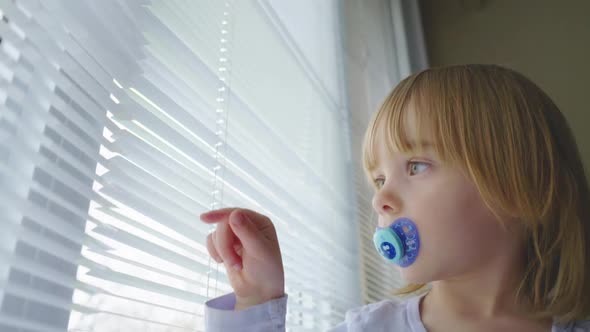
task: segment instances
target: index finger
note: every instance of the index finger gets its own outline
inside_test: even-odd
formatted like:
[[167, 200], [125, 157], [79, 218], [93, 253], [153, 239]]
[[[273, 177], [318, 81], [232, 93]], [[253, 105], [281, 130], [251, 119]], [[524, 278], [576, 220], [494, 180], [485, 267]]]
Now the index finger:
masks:
[[207, 223], [216, 223], [222, 221], [227, 220], [232, 211], [233, 211], [239, 208], [224, 208], [222, 209], [214, 210], [203, 213], [200, 215], [200, 219], [204, 222]]

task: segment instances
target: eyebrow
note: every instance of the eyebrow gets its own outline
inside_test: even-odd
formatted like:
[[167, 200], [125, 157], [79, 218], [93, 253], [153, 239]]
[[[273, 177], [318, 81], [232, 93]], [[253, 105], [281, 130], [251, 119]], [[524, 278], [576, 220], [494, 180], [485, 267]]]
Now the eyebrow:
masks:
[[[419, 143], [420, 143], [419, 145], [424, 147], [426, 149], [432, 149], [434, 146], [435, 145], [431, 142], [427, 140], [420, 140]], [[416, 141], [412, 140], [409, 143], [409, 145], [413, 148], [417, 147], [416, 146]]]
[[[418, 140], [420, 146], [423, 146], [424, 150], [433, 150], [434, 146], [434, 145], [431, 141], [425, 140]], [[372, 174], [377, 170], [379, 164], [377, 160], [373, 168], [368, 171]], [[409, 143], [411, 149], [415, 149], [417, 145], [415, 140], [410, 140]]]

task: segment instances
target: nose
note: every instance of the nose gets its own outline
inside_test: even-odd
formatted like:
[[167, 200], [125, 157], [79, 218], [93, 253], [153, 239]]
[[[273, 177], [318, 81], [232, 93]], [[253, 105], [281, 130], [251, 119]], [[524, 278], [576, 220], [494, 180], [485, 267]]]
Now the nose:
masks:
[[379, 215], [379, 227], [385, 227], [389, 225], [401, 211], [401, 201], [398, 195], [395, 194], [392, 190], [388, 190], [385, 188], [381, 188], [373, 197], [372, 201], [372, 205], [374, 209]]

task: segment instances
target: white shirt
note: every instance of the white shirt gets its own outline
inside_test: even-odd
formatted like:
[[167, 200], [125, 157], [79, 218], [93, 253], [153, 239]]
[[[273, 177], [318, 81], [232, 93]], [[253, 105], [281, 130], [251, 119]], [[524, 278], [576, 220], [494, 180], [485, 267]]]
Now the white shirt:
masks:
[[[205, 331], [210, 332], [232, 331], [241, 332], [280, 332], [285, 331], [285, 321], [288, 295], [239, 311], [233, 311], [235, 304], [235, 293], [231, 293], [206, 301], [205, 316]], [[386, 300], [353, 308], [346, 312], [344, 321], [328, 330], [328, 332], [354, 332], [365, 331], [378, 332], [383, 331], [394, 332], [398, 331], [411, 332], [427, 332], [420, 318], [419, 306], [420, 300], [426, 293], [402, 301]], [[562, 325], [553, 324], [551, 332], [590, 332], [590, 321], [580, 321]]]

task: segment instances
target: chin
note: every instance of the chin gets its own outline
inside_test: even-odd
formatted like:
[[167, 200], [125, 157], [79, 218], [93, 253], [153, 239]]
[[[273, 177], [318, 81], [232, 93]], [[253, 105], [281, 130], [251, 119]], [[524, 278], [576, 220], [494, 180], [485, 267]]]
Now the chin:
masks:
[[397, 267], [403, 280], [408, 283], [419, 284], [426, 284], [434, 280], [434, 276], [430, 273], [428, 273], [433, 271], [425, 271], [414, 264], [405, 268]]

